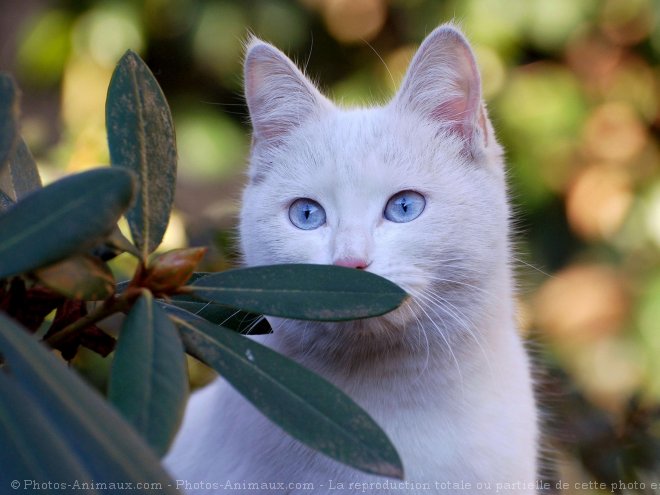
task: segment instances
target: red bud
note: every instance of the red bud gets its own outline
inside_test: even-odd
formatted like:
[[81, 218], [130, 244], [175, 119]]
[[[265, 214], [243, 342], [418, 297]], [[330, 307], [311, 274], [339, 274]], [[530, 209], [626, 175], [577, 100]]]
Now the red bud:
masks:
[[207, 251], [206, 247], [192, 248], [179, 249], [168, 252], [158, 256], [152, 260], [143, 277], [141, 286], [149, 289], [156, 294], [169, 294], [177, 292], [178, 289], [186, 283]]

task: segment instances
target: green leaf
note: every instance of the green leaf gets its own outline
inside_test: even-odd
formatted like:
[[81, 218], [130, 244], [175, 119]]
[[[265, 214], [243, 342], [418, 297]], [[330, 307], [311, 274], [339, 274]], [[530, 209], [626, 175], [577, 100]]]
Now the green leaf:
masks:
[[118, 63], [111, 80], [106, 101], [106, 125], [112, 166], [127, 167], [138, 175], [139, 191], [136, 204], [126, 213], [133, 239], [141, 253], [143, 260], [158, 247], [165, 233], [172, 207], [175, 186], [177, 161], [174, 129], [168, 105], [158, 84], [150, 70], [137, 54], [129, 50]]
[[133, 177], [128, 171], [106, 168], [100, 168], [64, 178], [27, 196], [0, 216], [0, 279], [32, 270], [55, 262], [74, 253], [84, 252], [96, 245], [111, 232], [117, 220], [130, 203], [133, 195]]
[[125, 252], [127, 252], [139, 259], [141, 258], [141, 254], [133, 244], [123, 235], [118, 226], [115, 226], [112, 232], [103, 242], [103, 243], [95, 247], [91, 252], [92, 255], [104, 261], [108, 261]]
[[[68, 453], [51, 459], [55, 470], [61, 464], [63, 472], [78, 475], [71, 465], [72, 458], [83, 473], [96, 482], [161, 483], [160, 493], [175, 494], [174, 483], [168, 476], [151, 450], [120, 415], [95, 391], [13, 321], [0, 313], [0, 352], [4, 359], [5, 382], [10, 380], [22, 391], [15, 399], [24, 405], [29, 395], [30, 410], [18, 406], [1, 406], [4, 427], [0, 433], [13, 438], [0, 438], [3, 447], [9, 443], [23, 445], [20, 457], [11, 457], [9, 464], [3, 463], [1, 472], [13, 480], [13, 470], [22, 475], [26, 469], [40, 469], [31, 446], [40, 439], [33, 437], [23, 438], [31, 433], [25, 429], [32, 424], [34, 437], [39, 433], [37, 423], [50, 431], [40, 442], [48, 443], [48, 438], [58, 438], [56, 448], [63, 448]], [[22, 412], [28, 417], [33, 413], [39, 416], [39, 422], [21, 422], [16, 418], [16, 412]], [[76, 481], [53, 476], [50, 481]], [[43, 477], [48, 473], [36, 471], [35, 477]], [[13, 393], [6, 401], [14, 401]]]
[[[259, 314], [251, 313], [209, 302], [203, 301], [191, 294], [182, 294], [171, 297], [171, 304], [205, 319], [212, 323], [220, 325], [243, 334], [258, 335], [271, 333], [272, 329], [266, 318]], [[186, 284], [191, 284], [203, 277], [208, 276], [211, 272], [194, 272]]]
[[[237, 332], [245, 334], [254, 335], [267, 334], [272, 332], [271, 326], [265, 318], [261, 315], [223, 306], [213, 303], [202, 301], [193, 295], [182, 294], [173, 296], [169, 300], [172, 304], [160, 304], [167, 310], [168, 307], [175, 306], [200, 317], [204, 318], [212, 323], [222, 325]], [[209, 274], [208, 272], [195, 272], [187, 282], [189, 284]], [[122, 281], [116, 285], [116, 291], [119, 293], [123, 292], [131, 281]], [[163, 302], [158, 300], [159, 303]]]
[[183, 416], [188, 389], [185, 354], [181, 340], [176, 328], [163, 310], [154, 301], [153, 297], [146, 289], [130, 311], [124, 322], [119, 338], [111, 370], [108, 395], [110, 400], [160, 456], [164, 455], [174, 437]]
[[191, 298], [183, 298], [180, 296], [174, 296], [171, 301], [172, 305], [185, 310], [193, 314], [203, 318], [212, 323], [221, 325], [234, 331], [244, 334], [254, 335], [267, 334], [272, 332], [271, 326], [263, 316], [207, 302], [200, 302]]
[[14, 150], [4, 170], [0, 171], [0, 191], [12, 200], [12, 202], [16, 202], [31, 192], [42, 187], [40, 178], [37, 166], [30, 152], [22, 138], [19, 137]]
[[284, 264], [239, 269], [215, 273], [199, 279], [192, 284], [195, 294], [204, 300], [257, 313], [305, 320], [338, 321], [357, 319], [381, 315], [398, 307], [408, 295], [403, 290], [388, 280], [371, 273], [350, 268], [326, 265], [302, 265]]
[[106, 299], [114, 293], [115, 284], [114, 277], [108, 266], [97, 258], [89, 255], [76, 255], [62, 261], [37, 270], [34, 274], [41, 283], [53, 290], [71, 299], [90, 301], [97, 301]]
[[31, 192], [42, 187], [40, 176], [35, 162], [26, 144], [23, 139], [19, 137], [15, 150], [9, 164], [10, 168], [14, 193], [17, 200], [21, 199]]
[[115, 249], [120, 252], [127, 252], [139, 258], [140, 254], [136, 249], [134, 245], [124, 236], [120, 229], [116, 226], [106, 241], [110, 247]]
[[179, 328], [187, 352], [212, 367], [267, 417], [296, 439], [336, 460], [369, 473], [402, 478], [403, 468], [397, 452], [384, 432], [355, 402], [333, 385], [300, 365], [268, 348], [229, 330], [188, 314], [182, 310], [175, 316], [176, 309], [172, 309], [170, 313]]
[[12, 77], [6, 73], [0, 72], [0, 173], [8, 162], [13, 153], [18, 135], [19, 97], [19, 91]]
[[5, 166], [4, 169], [0, 170], [0, 192], [3, 196], [3, 205], [5, 206], [5, 210], [9, 208], [12, 204], [16, 202], [16, 197], [12, 181], [11, 170], [11, 166]]
[[14, 206], [15, 202], [14, 200], [1, 190], [0, 191], [0, 214], [8, 210], [13, 206]]
[[[0, 464], [3, 468], [0, 472], [0, 486], [9, 487], [10, 483], [19, 480], [21, 489], [25, 483], [47, 483], [56, 480], [78, 480], [82, 483], [93, 481], [67, 444], [68, 442], [40, 409], [31, 396], [4, 373], [0, 373], [0, 441], [4, 447], [0, 451]], [[98, 493], [94, 490], [86, 493]]]

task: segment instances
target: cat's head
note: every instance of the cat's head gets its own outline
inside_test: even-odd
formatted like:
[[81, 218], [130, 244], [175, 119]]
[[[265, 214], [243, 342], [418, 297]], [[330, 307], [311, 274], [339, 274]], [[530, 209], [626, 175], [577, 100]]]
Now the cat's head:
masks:
[[240, 221], [242, 250], [247, 265], [286, 263], [338, 264], [371, 271], [395, 282], [411, 294], [411, 301], [387, 321], [410, 321], [443, 316], [460, 320], [470, 317], [465, 308], [468, 297], [476, 301], [491, 289], [488, 284], [507, 261], [507, 211], [501, 150], [496, 141], [482, 101], [480, 79], [475, 59], [466, 39], [455, 27], [447, 25], [437, 28], [423, 42], [412, 61], [398, 93], [386, 106], [362, 109], [341, 109], [328, 100], [281, 51], [255, 38], [249, 43], [245, 61], [245, 91], [253, 128], [253, 141], [248, 184], [244, 192]]

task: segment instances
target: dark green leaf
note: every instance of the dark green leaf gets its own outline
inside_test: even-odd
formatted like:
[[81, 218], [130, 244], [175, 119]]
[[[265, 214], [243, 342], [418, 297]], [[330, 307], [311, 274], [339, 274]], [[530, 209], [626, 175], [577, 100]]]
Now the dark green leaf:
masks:
[[287, 265], [283, 264], [239, 269], [216, 273], [196, 280], [193, 284], [195, 294], [204, 300], [257, 313], [305, 320], [334, 321], [350, 320], [381, 315], [398, 307], [407, 296], [403, 290], [388, 280], [371, 273], [349, 268], [325, 265]]
[[[213, 323], [218, 324], [243, 334], [257, 335], [272, 333], [271, 327], [267, 320], [261, 315], [202, 301], [193, 295], [182, 295], [171, 296], [171, 304], [203, 318]], [[187, 283], [192, 283], [198, 279], [209, 274], [206, 272], [195, 272], [191, 277]], [[116, 290], [119, 294], [127, 287], [130, 281], [122, 281], [116, 285]]]
[[42, 187], [41, 181], [36, 163], [23, 139], [19, 137], [17, 144], [9, 165], [10, 166], [13, 189], [17, 200], [19, 200], [31, 192]]
[[[3, 447], [0, 451], [0, 486], [15, 488], [9, 484], [18, 480], [20, 489], [32, 491], [33, 487], [24, 483], [51, 483], [55, 480], [69, 482], [77, 480], [81, 483], [92, 482], [91, 478], [68, 445], [67, 439], [63, 438], [56, 425], [52, 425], [50, 419], [40, 410], [39, 406], [32, 398], [4, 373], [0, 373], [0, 442]], [[96, 489], [84, 493], [97, 493]]]
[[0, 214], [12, 207], [15, 203], [15, 201], [9, 196], [1, 190], [0, 191]]
[[108, 397], [159, 455], [164, 455], [174, 437], [183, 415], [187, 393], [187, 380], [185, 356], [180, 336], [168, 316], [158, 305], [154, 304], [153, 297], [146, 289], [126, 317], [119, 337], [111, 370]]
[[138, 175], [139, 193], [135, 205], [128, 211], [127, 216], [133, 238], [144, 260], [158, 247], [166, 230], [173, 202], [177, 162], [174, 130], [168, 105], [158, 84], [150, 70], [137, 54], [129, 50], [119, 62], [111, 79], [106, 102], [106, 125], [112, 166], [127, 167]]
[[245, 334], [254, 335], [267, 334], [272, 332], [271, 326], [265, 318], [261, 315], [246, 312], [212, 303], [195, 301], [190, 298], [182, 301], [179, 295], [171, 299], [172, 304], [187, 311], [205, 319], [212, 323], [220, 325], [240, 333]]
[[25, 142], [19, 136], [14, 150], [4, 170], [0, 171], [0, 191], [13, 202], [16, 202], [34, 190], [41, 188], [41, 181], [36, 164]]
[[0, 172], [4, 169], [13, 153], [18, 135], [19, 93], [13, 78], [9, 74], [0, 72]]
[[107, 240], [107, 243], [111, 246], [122, 252], [127, 252], [136, 256], [138, 258], [140, 254], [132, 243], [126, 238], [118, 227], [115, 227], [112, 233]]
[[83, 252], [93, 247], [109, 234], [122, 213], [130, 204], [133, 194], [133, 179], [131, 174], [123, 170], [100, 168], [64, 178], [27, 196], [0, 217], [0, 278], [23, 273], [57, 261], [72, 254]]
[[13, 186], [11, 174], [11, 169], [9, 165], [0, 171], [0, 193], [10, 201], [3, 200], [3, 202], [7, 207], [16, 202], [16, 197]]
[[[37, 411], [66, 443], [67, 450], [94, 482], [161, 483], [160, 493], [178, 493], [173, 487], [174, 483], [167, 475], [154, 454], [129, 425], [102, 397], [65, 366], [14, 322], [0, 312], [0, 352], [9, 371], [7, 377], [29, 396], [32, 403], [31, 408]], [[1, 472], [8, 472], [4, 464]], [[18, 469], [25, 464], [17, 464]], [[104, 493], [114, 493], [111, 489]]]
[[[272, 329], [267, 320], [261, 315], [255, 313], [251, 313], [213, 303], [203, 301], [191, 294], [183, 294], [171, 297], [171, 304], [203, 318], [215, 324], [221, 325], [225, 327], [243, 334], [256, 335], [272, 333]], [[186, 284], [192, 284], [201, 278], [210, 274], [210, 272], [194, 272]]]
[[289, 359], [263, 346], [232, 331], [187, 314], [182, 310], [171, 309], [170, 313], [180, 330], [187, 352], [214, 368], [219, 373], [266, 416], [295, 438], [315, 449], [339, 461], [369, 473], [402, 478], [403, 472], [401, 461], [395, 449], [383, 431], [355, 402], [330, 383]]
[[103, 243], [95, 247], [91, 252], [92, 255], [104, 261], [108, 261], [125, 252], [129, 253], [140, 259], [141, 255], [135, 246], [123, 235], [118, 226], [115, 226], [111, 234], [105, 239]]

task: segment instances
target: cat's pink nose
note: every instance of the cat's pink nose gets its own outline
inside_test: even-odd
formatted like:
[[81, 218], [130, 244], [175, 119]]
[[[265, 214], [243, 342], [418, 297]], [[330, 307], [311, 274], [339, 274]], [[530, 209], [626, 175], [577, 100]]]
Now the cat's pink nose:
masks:
[[339, 266], [351, 268], [361, 269], [362, 270], [367, 268], [370, 264], [370, 262], [364, 259], [358, 258], [353, 258], [347, 257], [349, 258], [344, 258], [338, 259], [333, 262], [334, 265]]

